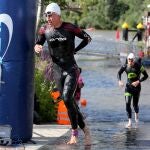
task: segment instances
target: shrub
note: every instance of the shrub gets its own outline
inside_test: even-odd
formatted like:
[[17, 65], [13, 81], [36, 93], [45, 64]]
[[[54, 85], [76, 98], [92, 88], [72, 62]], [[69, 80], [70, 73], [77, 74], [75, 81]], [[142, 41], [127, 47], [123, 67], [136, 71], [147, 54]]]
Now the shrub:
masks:
[[45, 68], [47, 67], [48, 63], [45, 61], [43, 61], [39, 58], [41, 57], [36, 57], [36, 61], [35, 78], [35, 93], [38, 100], [39, 106], [38, 114], [40, 115], [42, 123], [43, 122], [51, 122], [56, 120], [56, 105], [53, 104], [53, 100], [51, 96], [50, 97], [50, 92], [54, 87], [54, 82], [49, 80], [48, 81], [46, 77], [45, 79]]

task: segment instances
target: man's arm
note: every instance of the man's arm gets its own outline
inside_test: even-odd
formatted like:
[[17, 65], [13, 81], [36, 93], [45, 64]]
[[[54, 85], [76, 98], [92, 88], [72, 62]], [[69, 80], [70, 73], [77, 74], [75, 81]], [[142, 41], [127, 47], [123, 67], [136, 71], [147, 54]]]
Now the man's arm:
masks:
[[39, 31], [38, 38], [37, 36], [35, 47], [34, 48], [35, 52], [39, 53], [40, 52], [42, 51], [43, 44], [44, 44], [46, 39], [45, 36], [45, 31], [44, 27], [41, 27]]
[[90, 35], [88, 35], [85, 31], [81, 30], [77, 30], [81, 32], [77, 32], [76, 36], [80, 38], [81, 39], [82, 39], [81, 43], [75, 48], [75, 52], [79, 51], [80, 50], [86, 46], [87, 44], [91, 42], [91, 38]]
[[141, 82], [147, 79], [148, 77], [148, 75], [144, 67], [142, 65], [141, 67], [141, 71], [143, 75], [142, 79], [141, 77], [139, 81]]
[[123, 81], [121, 81], [121, 76], [123, 72], [124, 72], [126, 68], [126, 64], [122, 66], [118, 72], [117, 76], [119, 85], [121, 87], [125, 86], [124, 85]]
[[143, 77], [138, 80], [134, 82], [132, 82], [132, 85], [136, 87], [141, 83], [139, 82], [142, 82], [148, 78], [148, 75], [146, 71], [142, 65], [141, 67], [141, 72], [143, 75]]
[[126, 64], [122, 66], [118, 72], [117, 76], [118, 80], [122, 81], [121, 80], [121, 76], [123, 72], [124, 72], [126, 68]]

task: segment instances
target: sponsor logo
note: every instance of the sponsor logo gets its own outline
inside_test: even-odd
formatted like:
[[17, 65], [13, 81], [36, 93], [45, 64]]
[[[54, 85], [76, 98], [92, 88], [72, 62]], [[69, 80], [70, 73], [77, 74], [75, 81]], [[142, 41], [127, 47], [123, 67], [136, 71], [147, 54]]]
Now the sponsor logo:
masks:
[[[1, 80], [2, 74], [2, 63], [3, 59], [5, 56], [9, 47], [12, 37], [13, 31], [13, 22], [11, 18], [8, 14], [0, 14], [0, 52], [4, 52], [2, 53], [4, 54], [0, 54], [3, 56], [0, 56], [0, 84], [5, 83], [5, 82]], [[9, 35], [8, 42], [6, 48], [7, 49], [5, 49], [2, 51], [2, 24], [5, 24], [8, 29]]]
[[68, 39], [66, 38], [52, 38], [48, 41], [52, 42], [57, 40], [58, 41], [66, 41]]
[[8, 14], [0, 14], [0, 51], [2, 51], [2, 34], [1, 36], [2, 28], [2, 23], [5, 24], [8, 29], [9, 33], [8, 43], [6, 49], [4, 50], [4, 54], [1, 55], [3, 56], [0, 56], [1, 61], [0, 59], [1, 62], [6, 53], [8, 49], [12, 38], [13, 32], [13, 22], [11, 18]]

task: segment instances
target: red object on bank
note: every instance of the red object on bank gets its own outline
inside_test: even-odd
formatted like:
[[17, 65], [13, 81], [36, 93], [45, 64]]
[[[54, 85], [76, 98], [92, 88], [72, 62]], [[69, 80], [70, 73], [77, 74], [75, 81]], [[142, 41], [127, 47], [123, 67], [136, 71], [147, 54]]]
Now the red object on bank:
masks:
[[116, 40], [119, 41], [120, 39], [120, 32], [118, 28], [116, 31]]

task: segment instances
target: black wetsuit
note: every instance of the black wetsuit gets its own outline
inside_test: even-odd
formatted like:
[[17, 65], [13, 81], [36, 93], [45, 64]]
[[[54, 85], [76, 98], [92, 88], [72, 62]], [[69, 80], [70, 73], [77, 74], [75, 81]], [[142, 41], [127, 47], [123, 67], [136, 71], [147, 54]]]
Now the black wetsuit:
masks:
[[[59, 79], [60, 80], [56, 79], [56, 84], [59, 90], [61, 91], [62, 97], [68, 110], [68, 113], [71, 123], [73, 129], [77, 129], [78, 124], [82, 130], [83, 129], [85, 125], [83, 118], [74, 100], [74, 93], [76, 89], [78, 78], [80, 73], [74, 57], [74, 54], [78, 51], [84, 47], [91, 41], [91, 37], [85, 32], [78, 27], [70, 23], [63, 22], [61, 26], [58, 28], [53, 28], [48, 25], [43, 26], [39, 31], [39, 35], [37, 40], [36, 43], [37, 44], [43, 45], [45, 41], [47, 41], [49, 49], [50, 55], [52, 59], [54, 65], [54, 69], [55, 68], [61, 72], [54, 71], [58, 74], [61, 74]], [[75, 36], [80, 37], [78, 38], [82, 39], [81, 43], [75, 48]]]
[[[138, 104], [140, 95], [141, 88], [141, 84], [140, 83], [137, 87], [131, 86], [132, 82], [139, 80], [141, 82], [147, 79], [148, 77], [148, 75], [145, 69], [141, 63], [134, 62], [134, 66], [130, 67], [126, 64], [122, 66], [118, 73], [118, 80], [121, 80], [121, 76], [124, 71], [126, 72], [127, 76], [127, 81], [125, 91], [126, 110], [127, 112], [128, 118], [131, 118], [132, 117], [131, 102], [132, 97], [133, 99], [133, 107], [135, 112], [137, 113], [139, 112], [139, 108]], [[141, 79], [140, 76], [142, 72], [143, 76]]]

